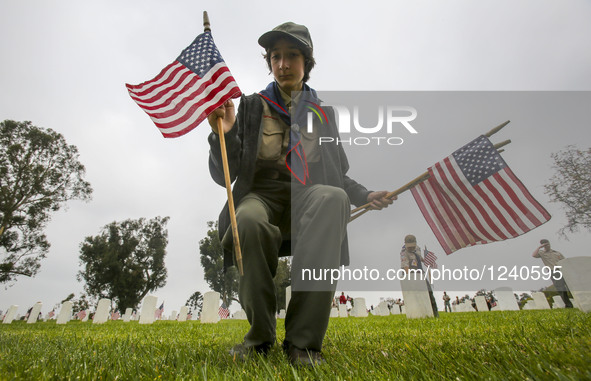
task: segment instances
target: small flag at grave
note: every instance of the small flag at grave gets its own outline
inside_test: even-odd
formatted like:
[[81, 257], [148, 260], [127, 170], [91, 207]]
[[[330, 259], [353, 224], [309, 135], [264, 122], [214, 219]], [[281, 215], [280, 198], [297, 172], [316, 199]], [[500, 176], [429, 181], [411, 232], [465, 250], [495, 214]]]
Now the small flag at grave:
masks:
[[218, 313], [221, 319], [225, 319], [228, 318], [229, 314], [229, 310], [226, 306], [225, 303], [221, 303], [223, 304], [219, 307]]

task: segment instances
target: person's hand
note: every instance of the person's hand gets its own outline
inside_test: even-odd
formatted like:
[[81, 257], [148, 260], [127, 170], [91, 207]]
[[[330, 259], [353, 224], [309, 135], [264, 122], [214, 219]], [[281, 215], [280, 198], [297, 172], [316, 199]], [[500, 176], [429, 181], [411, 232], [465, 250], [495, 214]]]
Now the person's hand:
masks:
[[380, 210], [387, 207], [393, 203], [393, 200], [397, 199], [396, 195], [391, 198], [384, 197], [389, 193], [386, 191], [378, 191], [376, 192], [371, 192], [367, 198], [367, 202], [371, 203], [370, 209], [375, 210]]
[[234, 105], [231, 99], [223, 104], [212, 112], [208, 117], [208, 121], [214, 133], [219, 134], [217, 122], [217, 118], [222, 118], [222, 124], [224, 132], [225, 133], [229, 132], [232, 128], [235, 122], [236, 118], [234, 110]]

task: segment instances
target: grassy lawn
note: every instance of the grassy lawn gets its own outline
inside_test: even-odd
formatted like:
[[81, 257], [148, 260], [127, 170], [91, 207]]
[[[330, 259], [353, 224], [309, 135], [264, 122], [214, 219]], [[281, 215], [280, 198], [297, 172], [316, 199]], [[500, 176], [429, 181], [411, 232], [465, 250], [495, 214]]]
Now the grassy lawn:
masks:
[[[232, 345], [241, 341], [248, 328], [247, 321], [225, 320], [217, 324], [184, 323], [160, 321], [150, 325], [140, 325], [136, 322], [124, 323], [120, 321], [97, 325], [75, 321], [59, 326], [52, 321], [30, 325], [20, 322], [0, 326], [0, 380], [38, 379], [171, 380], [204, 379], [216, 380], [259, 379], [344, 379], [349, 380], [402, 379], [455, 379], [576, 380], [591, 379], [591, 315], [577, 310], [551, 310], [545, 311], [477, 312], [442, 314], [439, 319], [411, 320], [401, 316], [331, 319], [323, 351], [328, 364], [311, 369], [296, 369], [291, 367], [277, 345], [266, 359], [258, 357], [243, 363], [235, 363], [226, 352]], [[278, 337], [282, 340], [284, 333], [283, 320], [278, 321]]]

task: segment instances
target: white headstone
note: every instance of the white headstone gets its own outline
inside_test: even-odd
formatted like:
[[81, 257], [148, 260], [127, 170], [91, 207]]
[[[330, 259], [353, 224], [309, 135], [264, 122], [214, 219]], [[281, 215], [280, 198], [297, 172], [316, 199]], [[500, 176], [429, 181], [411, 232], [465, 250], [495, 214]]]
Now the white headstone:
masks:
[[565, 308], [565, 306], [564, 302], [560, 296], [559, 295], [555, 295], [554, 297], [553, 295], [553, 303], [552, 308]]
[[532, 297], [534, 300], [536, 309], [550, 309], [550, 306], [546, 298], [546, 295], [542, 292], [534, 292], [532, 293]]
[[182, 306], [179, 313], [178, 320], [180, 322], [186, 322], [187, 320], [188, 311], [188, 307], [186, 306]]
[[81, 321], [83, 322], [87, 322], [89, 318], [90, 313], [88, 312], [90, 312], [87, 308], [85, 311], [85, 314]]
[[217, 323], [220, 319], [219, 313], [220, 299], [220, 294], [214, 291], [210, 291], [203, 295], [203, 306], [201, 314], [201, 323]]
[[535, 305], [535, 301], [531, 299], [529, 300], [527, 300], [523, 307], [523, 310], [531, 310], [536, 309]]
[[234, 319], [241, 320], [247, 320], [247, 317], [245, 311], [241, 309], [233, 314], [232, 318]]
[[374, 307], [374, 312], [373, 314], [377, 316], [388, 316], [390, 315], [390, 311], [388, 307], [388, 303], [385, 301], [381, 301], [375, 309]]
[[15, 318], [17, 313], [18, 307], [18, 305], [11, 305], [3, 319], [3, 324], [10, 324]]
[[38, 319], [38, 317], [42, 307], [42, 303], [41, 302], [37, 302], [33, 307], [27, 321], [27, 324], [31, 324], [36, 322]]
[[286, 315], [286, 313], [285, 309], [280, 309], [279, 314], [278, 318], [279, 317], [281, 319], [285, 319]]
[[57, 318], [56, 324], [65, 324], [71, 320], [73, 308], [73, 303], [69, 301], [67, 301], [63, 303], [60, 311]]
[[155, 295], [147, 295], [144, 299], [142, 305], [141, 311], [140, 313], [139, 324], [151, 324], [154, 322], [155, 318], [156, 307], [158, 299]]
[[123, 322], [130, 322], [132, 316], [133, 310], [132, 308], [126, 308], [124, 315], [122, 317]]
[[489, 312], [488, 307], [485, 296], [479, 295], [481, 296], [476, 296], [475, 299], [476, 305], [479, 312]]
[[177, 311], [175, 310], [173, 310], [170, 315], [169, 321], [170, 320], [176, 320], [177, 318]]
[[344, 318], [348, 317], [348, 313], [347, 309], [346, 304], [339, 304], [339, 316], [340, 318]]
[[335, 318], [339, 317], [339, 312], [338, 308], [334, 307], [331, 309], [330, 318]]
[[401, 314], [406, 314], [406, 307], [407, 306], [403, 305], [401, 307]]
[[591, 277], [588, 275], [591, 274], [591, 257], [574, 257], [564, 259], [558, 262], [558, 265], [562, 266], [561, 270], [565, 281], [575, 301], [574, 305], [585, 312], [591, 312]]
[[392, 304], [390, 312], [393, 315], [397, 315], [401, 314], [400, 308], [399, 304]]
[[291, 290], [292, 290], [291, 286], [287, 286], [289, 287], [286, 287], [286, 310], [289, 306], [289, 305], [291, 298]]
[[457, 312], [457, 306], [456, 304], [452, 304], [452, 306], [451, 304], [452, 312]]
[[367, 317], [368, 315], [366, 304], [364, 298], [358, 297], [360, 298], [354, 298], [354, 304], [351, 312], [351, 316], [354, 317]]
[[514, 293], [512, 289], [508, 287], [501, 287], [494, 290], [495, 298], [497, 301], [497, 305], [501, 311], [519, 311], [519, 306], [515, 297]]
[[406, 314], [407, 318], [418, 318], [433, 317], [434, 315], [428, 290], [426, 281], [419, 279], [406, 279], [401, 281], [401, 285], [405, 307], [406, 307]]
[[96, 324], [101, 324], [107, 322], [109, 319], [110, 312], [111, 306], [111, 300], [109, 299], [104, 298], [99, 300], [93, 319], [93, 323]]

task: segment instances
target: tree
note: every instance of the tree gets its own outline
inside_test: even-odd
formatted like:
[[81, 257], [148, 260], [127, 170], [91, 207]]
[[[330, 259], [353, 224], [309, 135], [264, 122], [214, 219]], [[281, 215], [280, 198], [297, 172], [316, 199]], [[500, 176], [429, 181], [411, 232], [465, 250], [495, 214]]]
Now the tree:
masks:
[[591, 231], [591, 147], [585, 151], [577, 149], [573, 146], [567, 146], [565, 150], [554, 153], [551, 155], [554, 161], [553, 167], [556, 171], [550, 180], [549, 184], [545, 185], [545, 192], [550, 198], [552, 202], [560, 202], [566, 213], [568, 224], [559, 231], [565, 237], [567, 232], [573, 233], [578, 231], [581, 228]]
[[234, 266], [224, 271], [223, 257], [223, 253], [218, 235], [218, 231], [217, 222], [209, 221], [207, 224], [209, 228], [206, 237], [199, 241], [199, 249], [201, 256], [201, 264], [204, 270], [204, 278], [213, 291], [219, 292], [224, 303], [228, 308], [233, 300], [238, 301], [237, 296], [239, 284], [238, 272]]
[[185, 305], [189, 307], [191, 311], [195, 311], [197, 312], [201, 310], [203, 302], [203, 297], [200, 291], [195, 291], [189, 298], [185, 303]]
[[169, 217], [156, 217], [150, 220], [143, 218], [136, 220], [129, 219], [122, 222], [113, 222], [105, 226], [99, 235], [85, 238], [80, 248], [80, 264], [84, 267], [78, 274], [78, 280], [86, 281], [85, 290], [89, 295], [99, 298], [108, 298], [115, 302], [119, 310], [124, 310], [129, 307], [136, 308], [140, 302], [149, 292], [165, 285], [167, 274], [164, 262], [168, 240], [166, 227]]
[[31, 277], [37, 274], [41, 261], [48, 253], [50, 245], [43, 232], [50, 219], [50, 212], [58, 211], [67, 201], [75, 199], [87, 201], [91, 199], [92, 189], [89, 183], [84, 180], [85, 168], [78, 160], [79, 156], [77, 148], [68, 144], [63, 136], [55, 131], [34, 126], [29, 122], [18, 122], [7, 120], [0, 122], [0, 284], [15, 280], [18, 275]]

